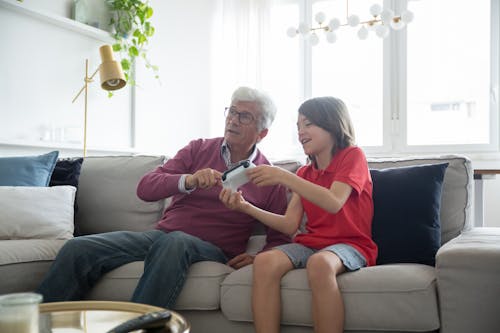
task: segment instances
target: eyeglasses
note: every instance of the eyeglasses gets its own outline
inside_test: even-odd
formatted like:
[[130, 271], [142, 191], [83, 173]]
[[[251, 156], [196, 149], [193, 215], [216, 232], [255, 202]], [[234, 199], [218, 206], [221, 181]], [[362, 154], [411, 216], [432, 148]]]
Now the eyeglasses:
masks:
[[247, 112], [239, 112], [233, 107], [226, 107], [224, 113], [225, 117], [229, 118], [233, 118], [237, 116], [238, 118], [239, 123], [244, 125], [248, 125], [255, 121], [255, 118], [251, 113]]

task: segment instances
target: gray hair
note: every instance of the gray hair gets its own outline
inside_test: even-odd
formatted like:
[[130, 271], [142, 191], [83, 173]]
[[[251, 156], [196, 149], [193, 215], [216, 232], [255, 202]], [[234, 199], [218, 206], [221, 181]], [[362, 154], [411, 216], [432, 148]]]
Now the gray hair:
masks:
[[257, 125], [258, 129], [261, 130], [268, 129], [271, 125], [274, 120], [277, 110], [275, 105], [273, 101], [267, 93], [248, 87], [243, 86], [236, 89], [233, 93], [231, 99], [231, 103], [233, 104], [240, 101], [247, 102], [254, 102], [260, 107], [261, 115], [258, 120]]

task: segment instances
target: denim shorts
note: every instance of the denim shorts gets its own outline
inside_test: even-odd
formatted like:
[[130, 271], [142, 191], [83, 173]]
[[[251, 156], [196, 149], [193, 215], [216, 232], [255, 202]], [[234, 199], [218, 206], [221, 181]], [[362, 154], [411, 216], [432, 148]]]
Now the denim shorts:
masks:
[[279, 250], [285, 253], [291, 261], [295, 269], [301, 268], [305, 268], [308, 258], [316, 252], [325, 251], [329, 251], [335, 253], [340, 258], [346, 269], [346, 271], [354, 271], [366, 266], [366, 260], [355, 248], [349, 245], [341, 243], [332, 245], [319, 250], [312, 249], [301, 244], [295, 243], [290, 243], [275, 247], [275, 249]]

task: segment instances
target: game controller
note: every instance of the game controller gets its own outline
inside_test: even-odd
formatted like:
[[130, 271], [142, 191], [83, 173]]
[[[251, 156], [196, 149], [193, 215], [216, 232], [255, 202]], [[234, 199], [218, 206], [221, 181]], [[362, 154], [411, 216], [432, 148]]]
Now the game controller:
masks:
[[241, 186], [247, 183], [249, 180], [246, 174], [246, 171], [251, 168], [256, 167], [251, 161], [246, 160], [239, 163], [235, 166], [229, 169], [223, 173], [222, 178], [222, 184], [224, 188], [229, 188], [233, 191], [235, 191]]

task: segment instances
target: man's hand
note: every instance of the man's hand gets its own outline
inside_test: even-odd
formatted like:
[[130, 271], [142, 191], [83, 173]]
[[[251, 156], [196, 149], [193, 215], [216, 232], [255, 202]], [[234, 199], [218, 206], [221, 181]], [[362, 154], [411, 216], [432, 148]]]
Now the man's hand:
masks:
[[217, 185], [222, 185], [221, 181], [222, 173], [216, 170], [209, 168], [204, 169], [197, 170], [194, 174], [186, 176], [185, 183], [185, 188], [189, 190], [195, 188], [207, 189]]
[[231, 266], [233, 268], [238, 269], [253, 263], [255, 256], [246, 253], [242, 253], [242, 254], [236, 256], [227, 262], [227, 265]]

